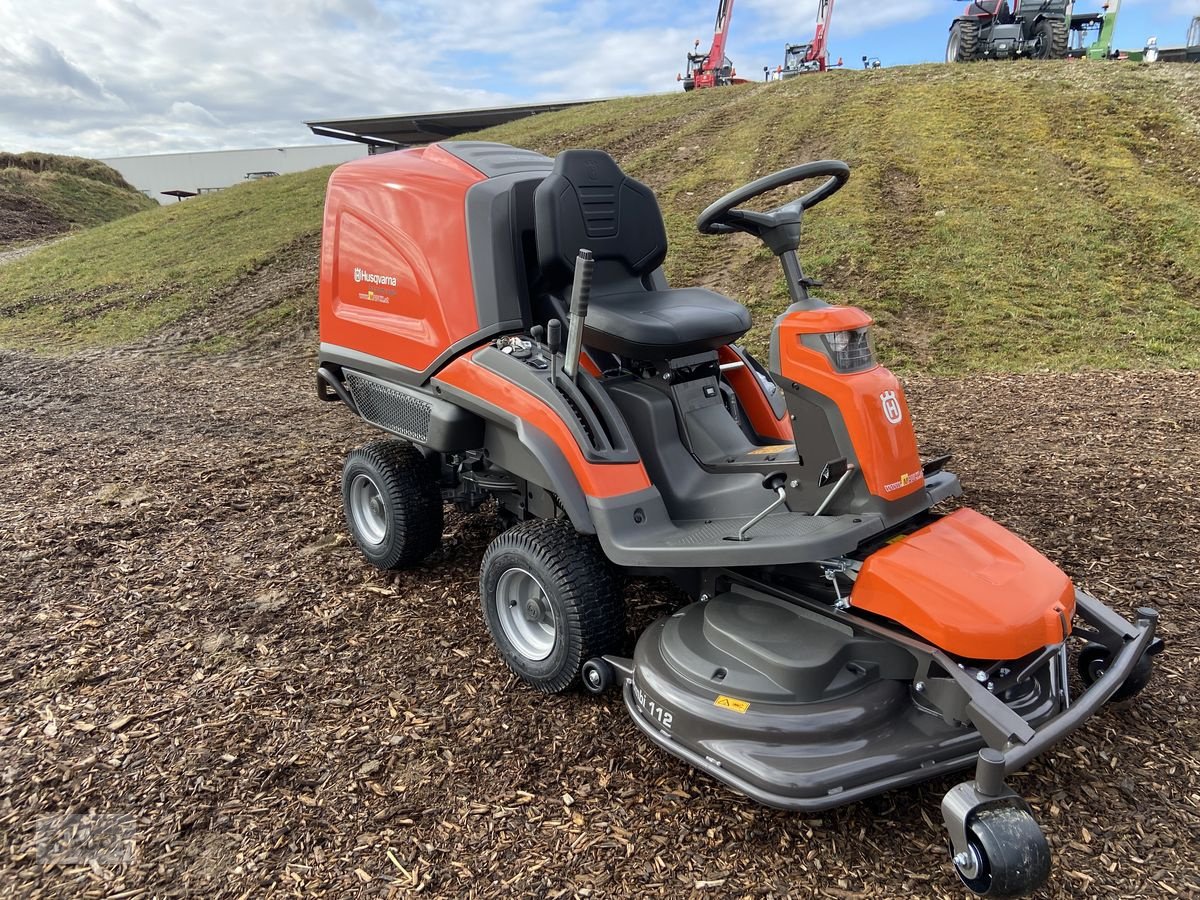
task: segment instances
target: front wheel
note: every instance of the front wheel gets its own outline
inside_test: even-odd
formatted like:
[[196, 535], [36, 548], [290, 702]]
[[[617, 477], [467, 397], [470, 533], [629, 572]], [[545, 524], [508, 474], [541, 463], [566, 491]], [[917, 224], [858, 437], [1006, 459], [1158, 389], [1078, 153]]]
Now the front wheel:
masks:
[[520, 678], [541, 691], [554, 694], [576, 684], [585, 661], [619, 650], [624, 637], [625, 617], [617, 576], [594, 538], [578, 534], [567, 519], [525, 521], [503, 533], [488, 547], [481, 564], [480, 587], [482, 611], [487, 627], [505, 662]]
[[1027, 810], [1012, 805], [982, 809], [971, 819], [968, 828], [968, 850], [955, 856], [953, 860], [956, 871], [965, 887], [979, 896], [1006, 898], [1029, 896], [1048, 880], [1051, 860], [1049, 846], [1037, 822]]
[[[1099, 644], [1089, 644], [1080, 651], [1077, 663], [1078, 671], [1086, 686], [1090, 686], [1103, 676], [1111, 661], [1112, 655], [1107, 648]], [[1127, 678], [1108, 700], [1112, 703], [1118, 703], [1130, 699], [1140, 693], [1148, 684], [1153, 674], [1153, 660], [1147, 652], [1142, 655]]]
[[1031, 54], [1032, 58], [1041, 60], [1066, 58], [1068, 48], [1069, 31], [1065, 22], [1051, 19], [1044, 19], [1034, 25], [1033, 34], [1034, 39]]
[[979, 41], [979, 23], [971, 20], [959, 20], [951, 28], [947, 46], [946, 57], [947, 63], [968, 62], [973, 61], [977, 58]]

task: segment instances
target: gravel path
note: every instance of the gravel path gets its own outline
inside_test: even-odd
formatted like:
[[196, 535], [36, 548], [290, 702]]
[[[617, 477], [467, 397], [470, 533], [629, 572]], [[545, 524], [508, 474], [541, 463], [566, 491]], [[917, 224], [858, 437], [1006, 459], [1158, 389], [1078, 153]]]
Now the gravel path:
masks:
[[16, 247], [8, 249], [0, 248], [0, 266], [15, 261], [37, 250], [54, 243], [65, 238], [60, 236], [52, 239], [35, 243], [26, 244]]
[[[418, 889], [438, 896], [962, 896], [946, 860], [937, 803], [950, 778], [807, 819], [758, 807], [639, 740], [616, 698], [540, 697], [515, 682], [493, 653], [478, 613], [477, 565], [497, 526], [489, 515], [448, 516], [443, 548], [422, 568], [390, 577], [371, 570], [348, 543], [337, 498], [341, 455], [372, 434], [338, 407], [315, 402], [310, 360], [278, 358], [254, 369], [114, 355], [54, 362], [0, 353], [6, 383], [0, 414], [0, 544], [5, 556], [0, 606], [0, 895], [29, 897], [312, 896], [401, 896]], [[1189, 374], [1116, 374], [911, 380], [910, 393], [926, 453], [954, 450], [972, 504], [1016, 529], [1119, 610], [1157, 604], [1170, 647], [1140, 703], [1108, 712], [1012, 781], [1036, 808], [1053, 847], [1055, 868], [1048, 897], [1200, 896], [1200, 726], [1195, 685], [1200, 671], [1200, 493], [1200, 378]], [[38, 822], [63, 812], [119, 816], [133, 854], [110, 865], [51, 865], [37, 852]], [[680, 599], [658, 584], [637, 582], [628, 587], [634, 623], [641, 627]]]

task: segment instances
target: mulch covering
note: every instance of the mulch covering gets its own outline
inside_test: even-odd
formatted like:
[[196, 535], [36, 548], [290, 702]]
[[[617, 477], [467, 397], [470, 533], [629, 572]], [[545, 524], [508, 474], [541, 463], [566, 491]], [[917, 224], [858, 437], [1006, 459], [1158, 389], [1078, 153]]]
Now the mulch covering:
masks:
[[[63, 361], [0, 355], [5, 384], [0, 419], [0, 603], [0, 895], [73, 897], [434, 895], [451, 896], [962, 896], [946, 855], [938, 804], [952, 777], [809, 818], [761, 808], [638, 739], [617, 697], [538, 696], [513, 679], [494, 654], [478, 611], [477, 563], [498, 525], [488, 513], [448, 516], [443, 549], [421, 568], [390, 576], [370, 569], [350, 544], [341, 518], [339, 480], [342, 453], [373, 435], [339, 406], [315, 401], [311, 361], [280, 359], [245, 367], [100, 355]], [[1104, 374], [912, 379], [908, 388], [926, 455], [953, 450], [972, 505], [1018, 531], [1119, 611], [1156, 604], [1169, 647], [1149, 688], [1134, 705], [1106, 712], [1011, 782], [1034, 805], [1054, 850], [1051, 896], [1148, 897], [1200, 895], [1199, 618], [1194, 605], [1200, 586], [1200, 377], [1175, 374]], [[44, 838], [62, 813], [90, 814], [120, 849], [93, 864]], [[634, 623], [640, 628], [682, 599], [659, 583], [633, 582], [628, 589]]]

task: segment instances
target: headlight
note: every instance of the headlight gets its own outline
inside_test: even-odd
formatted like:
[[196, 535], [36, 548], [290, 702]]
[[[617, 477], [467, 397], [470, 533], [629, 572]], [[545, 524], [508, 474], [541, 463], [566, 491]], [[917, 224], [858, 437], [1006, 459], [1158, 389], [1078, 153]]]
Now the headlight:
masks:
[[841, 373], [857, 372], [874, 367], [875, 363], [869, 328], [865, 327], [859, 329], [827, 333], [820, 335], [826, 354], [837, 371]]

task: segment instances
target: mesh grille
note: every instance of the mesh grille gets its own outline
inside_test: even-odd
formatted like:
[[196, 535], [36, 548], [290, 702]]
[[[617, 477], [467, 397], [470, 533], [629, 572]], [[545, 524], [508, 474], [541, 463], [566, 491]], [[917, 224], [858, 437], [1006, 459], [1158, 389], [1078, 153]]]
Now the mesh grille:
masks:
[[347, 372], [346, 377], [354, 400], [362, 417], [372, 423], [409, 438], [420, 441], [427, 441], [431, 417], [431, 405], [411, 396], [372, 379], [365, 378], [353, 372]]

